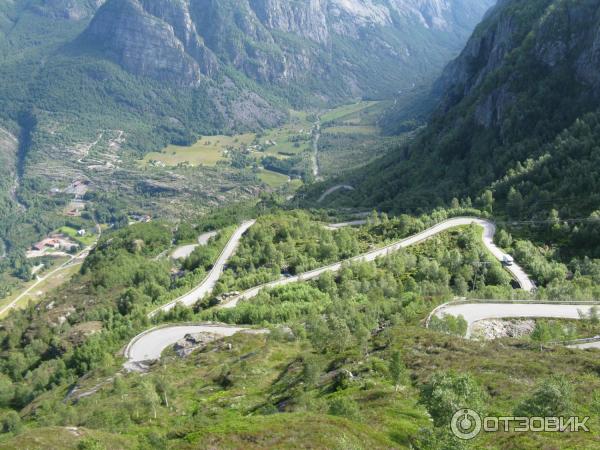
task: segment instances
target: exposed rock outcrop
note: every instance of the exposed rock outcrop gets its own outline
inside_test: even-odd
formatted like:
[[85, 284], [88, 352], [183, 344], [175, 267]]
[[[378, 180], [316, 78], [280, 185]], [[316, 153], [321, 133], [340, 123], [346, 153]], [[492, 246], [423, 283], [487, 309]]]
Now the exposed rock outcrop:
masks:
[[442, 109], [447, 110], [468, 95], [479, 86], [488, 75], [499, 68], [502, 64], [506, 55], [521, 42], [515, 36], [517, 30], [514, 17], [496, 6], [497, 13], [488, 18], [488, 22], [481, 25], [479, 30], [474, 34], [459, 57], [448, 65], [434, 87], [435, 91], [446, 96]]
[[[19, 183], [17, 166], [19, 142], [16, 136], [4, 128], [0, 127], [0, 204], [3, 201], [2, 194], [7, 193], [9, 197], [13, 202], [17, 203], [16, 193]], [[4, 242], [0, 239], [0, 255], [5, 255], [5, 250]]]
[[[384, 0], [312, 0], [293, 2], [277, 0], [109, 0], [98, 12], [83, 37], [91, 45], [132, 73], [187, 86], [197, 85], [205, 77], [215, 80], [220, 70], [232, 67], [259, 83], [277, 84], [287, 88], [291, 85], [307, 86], [323, 96], [355, 96], [385, 88], [392, 92], [402, 83], [409, 84], [420, 79], [421, 62], [440, 66], [439, 49], [450, 53], [458, 50], [471, 30], [493, 0]], [[417, 29], [422, 29], [422, 36], [411, 32]], [[380, 71], [388, 68], [386, 77], [382, 77]]]
[[[186, 47], [176, 34], [174, 26], [145, 10], [142, 4], [137, 0], [120, 0], [118, 1], [109, 1], [94, 18], [83, 37], [88, 42], [98, 47], [127, 70], [135, 74], [148, 76], [160, 80], [177, 80], [182, 84], [195, 86], [201, 79], [201, 64], [186, 52]], [[185, 10], [164, 10], [156, 6], [153, 10], [158, 10], [171, 20], [185, 17]], [[178, 28], [181, 37], [193, 34], [193, 28], [185, 27], [185, 18]], [[172, 7], [172, 2], [165, 2]], [[189, 41], [194, 42], [191, 35]]]
[[291, 2], [283, 0], [250, 0], [250, 4], [252, 9], [263, 24], [269, 29], [282, 31], [288, 33], [293, 33], [321, 44], [328, 43], [330, 38], [329, 28], [328, 30], [326, 11], [324, 7], [327, 0], [306, 0], [302, 2]]
[[[548, 71], [564, 69], [575, 73], [577, 81], [592, 88], [595, 93], [600, 94], [600, 73], [598, 69], [600, 62], [600, 12], [597, 7], [588, 3], [544, 1], [540, 2], [540, 18], [531, 30], [531, 24], [518, 19], [514, 13], [515, 3], [508, 0], [501, 0], [474, 34], [459, 57], [448, 66], [436, 84], [435, 90], [445, 96], [440, 111], [446, 111], [476, 91], [491, 74], [507, 66], [509, 56], [515, 49], [526, 50], [532, 66], [536, 64], [546, 67]], [[495, 87], [478, 100], [475, 115], [476, 121], [487, 128], [500, 124], [509, 108], [515, 101], [518, 88], [514, 86], [517, 75], [522, 78], [525, 74], [512, 74], [507, 69]]]
[[219, 335], [211, 333], [198, 333], [196, 334], [189, 334], [179, 341], [174, 345], [174, 349], [178, 356], [182, 357], [186, 357], [190, 355], [193, 351], [203, 348], [210, 343], [223, 337]]
[[474, 338], [480, 338], [486, 340], [492, 340], [502, 338], [519, 338], [530, 335], [533, 331], [535, 327], [535, 320], [483, 320], [474, 324], [472, 333]]

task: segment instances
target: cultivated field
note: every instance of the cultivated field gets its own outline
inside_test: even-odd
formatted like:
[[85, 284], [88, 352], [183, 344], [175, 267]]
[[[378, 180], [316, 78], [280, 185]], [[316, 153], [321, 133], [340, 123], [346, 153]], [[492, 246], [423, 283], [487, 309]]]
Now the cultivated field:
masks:
[[205, 165], [206, 166], [214, 166], [219, 161], [226, 159], [226, 152], [231, 149], [235, 149], [249, 146], [255, 139], [256, 135], [250, 133], [231, 136], [219, 135], [203, 137], [191, 146], [186, 147], [182, 146], [170, 145], [160, 152], [149, 153], [144, 159], [145, 166], [153, 161], [160, 162], [167, 166], [177, 166], [178, 164], [187, 163], [193, 166]]
[[290, 182], [289, 177], [285, 175], [275, 172], [263, 169], [259, 175], [260, 180], [268, 185], [273, 188], [278, 188]]

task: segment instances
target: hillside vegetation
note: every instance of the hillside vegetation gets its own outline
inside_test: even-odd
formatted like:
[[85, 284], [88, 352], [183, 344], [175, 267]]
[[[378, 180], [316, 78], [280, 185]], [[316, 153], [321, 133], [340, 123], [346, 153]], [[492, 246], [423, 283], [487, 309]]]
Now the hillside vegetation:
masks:
[[[533, 410], [540, 400], [554, 414], [595, 414], [599, 405], [597, 367], [593, 354], [556, 347], [540, 352], [538, 344], [524, 341], [471, 342], [461, 339], [465, 326], [459, 321], [443, 320], [427, 330], [421, 326], [431, 309], [455, 295], [503, 298], [514, 296], [508, 275], [483, 247], [477, 226], [448, 231], [422, 244], [372, 262], [347, 265], [341, 272], [263, 292], [256, 298], [233, 309], [217, 309], [201, 301], [194, 310], [178, 308], [157, 321], [196, 322], [211, 320], [269, 328], [269, 335], [242, 334], [203, 346], [184, 359], [169, 350], [147, 375], [122, 372], [118, 351], [136, 333], [151, 326], [145, 312], [197, 283], [216, 257], [227, 234], [198, 249], [182, 264], [186, 275], [174, 281], [169, 275], [173, 262], [155, 258], [171, 245], [172, 232], [162, 224], [154, 222], [108, 233], [72, 282], [49, 295], [38, 307], [16, 312], [6, 319], [0, 334], [3, 356], [0, 380], [1, 422], [5, 432], [0, 438], [0, 448], [46, 448], [53, 445], [77, 448], [188, 448], [215, 446], [221, 448], [309, 447], [318, 448], [412, 448], [426, 450], [555, 446], [563, 448], [593, 448], [595, 436], [589, 433], [485, 434], [469, 445], [451, 436], [447, 423], [457, 406], [468, 406], [494, 415]], [[346, 248], [347, 255], [361, 250], [341, 243], [377, 243], [411, 234], [448, 213], [422, 218], [374, 216], [364, 228], [342, 231], [325, 231], [319, 221], [303, 212], [272, 211], [246, 236], [225, 280], [246, 280], [253, 267], [268, 267], [268, 261], [292, 262], [301, 257], [327, 263], [329, 255], [312, 254], [305, 237], [318, 232], [321, 240], [332, 239], [328, 253]], [[197, 233], [218, 224], [223, 231], [235, 215], [221, 214], [195, 224]], [[175, 233], [182, 240], [193, 230], [190, 223]], [[547, 400], [547, 392], [558, 392], [555, 402]], [[571, 284], [583, 286], [586, 275]], [[540, 298], [553, 292], [540, 290]]]

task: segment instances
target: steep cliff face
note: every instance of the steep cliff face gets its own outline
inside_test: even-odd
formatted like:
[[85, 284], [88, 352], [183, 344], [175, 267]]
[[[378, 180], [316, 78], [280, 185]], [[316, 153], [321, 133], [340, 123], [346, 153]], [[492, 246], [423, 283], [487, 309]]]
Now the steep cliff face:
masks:
[[290, 2], [283, 0], [251, 0], [250, 3], [251, 8], [265, 27], [272, 30], [276, 30], [288, 33], [292, 33], [320, 44], [325, 44], [329, 42], [330, 36], [328, 28], [325, 7], [326, 0], [308, 0], [301, 2]]
[[440, 78], [436, 83], [436, 90], [445, 93], [447, 97], [445, 105], [446, 109], [478, 87], [488, 74], [499, 68], [508, 52], [514, 49], [517, 44], [516, 33], [516, 18], [505, 10], [497, 7], [493, 14], [481, 25], [475, 34], [468, 42], [460, 57], [449, 64]]
[[[144, 152], [171, 143], [191, 143], [200, 135], [247, 131], [276, 126], [282, 121], [289, 106], [300, 108], [312, 106], [322, 107], [359, 97], [385, 98], [416, 83], [431, 80], [451, 57], [459, 52], [473, 27], [493, 0], [77, 0], [16, 0], [0, 3], [0, 48], [2, 80], [0, 87], [0, 123], [14, 123], [24, 111], [39, 112], [41, 129], [55, 129], [68, 122], [65, 133], [97, 139], [94, 130], [121, 130], [129, 138], [120, 151]], [[36, 161], [70, 159], [71, 155], [59, 153], [66, 145], [36, 147]]]
[[[447, 202], [453, 197], [477, 196], [485, 189], [493, 190], [499, 204], [508, 203], [508, 191], [513, 197], [521, 195], [534, 211], [553, 205], [572, 214], [576, 203], [582, 205], [581, 192], [598, 190], [597, 184], [591, 176], [598, 158], [593, 146], [600, 115], [600, 4], [596, 1], [566, 0], [502, 0], [488, 15], [476, 30], [459, 57], [447, 67], [436, 85], [443, 97], [426, 130], [422, 132], [414, 144], [376, 164], [372, 169], [374, 175], [364, 180], [364, 174], [357, 175], [357, 184], [363, 184], [355, 195], [368, 205], [378, 204], [392, 209]], [[592, 211], [597, 205], [581, 208], [579, 212]], [[569, 198], [579, 198], [574, 204]]]
[[[4, 211], [8, 210], [7, 206], [10, 200], [15, 200], [14, 195], [17, 184], [18, 186], [17, 173], [17, 168], [18, 142], [17, 137], [8, 131], [0, 127], [0, 207]], [[2, 256], [2, 252], [0, 248], [0, 257]]]
[[148, 76], [163, 81], [175, 80], [184, 85], [197, 85], [202, 74], [210, 74], [216, 65], [216, 59], [202, 44], [190, 16], [187, 3], [183, 1], [155, 0], [151, 1], [120, 0], [116, 2], [109, 2], [94, 18], [84, 35], [84, 39], [102, 50], [111, 58], [115, 60], [127, 70], [135, 74]]
[[96, 44], [110, 58], [132, 73], [186, 85], [196, 85], [204, 77], [213, 77], [221, 69], [234, 68], [258, 83], [275, 84], [284, 88], [310, 87], [317, 95], [328, 98], [392, 92], [402, 85], [409, 86], [442, 64], [443, 59], [457, 50], [493, 0], [310, 0], [299, 2], [276, 0], [109, 0], [98, 13], [84, 34], [85, 41]]
[[147, 12], [172, 26], [175, 35], [183, 45], [185, 52], [193, 58], [199, 64], [199, 68], [202, 73], [206, 75], [210, 75], [214, 73], [217, 68], [217, 63], [216, 58], [204, 44], [202, 39], [197, 31], [189, 9], [188, 3], [184, 1], [154, 0], [143, 0], [141, 3]]
[[[530, 11], [523, 11], [517, 2], [504, 0], [487, 18], [467, 44], [461, 55], [446, 68], [436, 87], [446, 95], [441, 109], [446, 112], [455, 105], [468, 100], [471, 94], [477, 97], [475, 115], [478, 123], [488, 128], [500, 124], [512, 105], [516, 104], [519, 94], [531, 89], [532, 79], [527, 79], [527, 75], [535, 73], [539, 77], [537, 81], [549, 79], [564, 70], [572, 74], [568, 81], [570, 85], [581, 84], [586, 94], [596, 95], [600, 86], [600, 76], [597, 68], [600, 61], [600, 18], [598, 8], [591, 2], [559, 2], [548, 0], [538, 0]], [[508, 55], [517, 53], [522, 60]], [[511, 68], [519, 67], [518, 71], [510, 72]], [[481, 88], [487, 80], [488, 86]]]

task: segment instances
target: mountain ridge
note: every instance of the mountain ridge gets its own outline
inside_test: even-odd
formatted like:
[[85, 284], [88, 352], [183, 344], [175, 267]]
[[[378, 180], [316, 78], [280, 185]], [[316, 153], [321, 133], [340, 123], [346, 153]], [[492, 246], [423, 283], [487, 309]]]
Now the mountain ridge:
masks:
[[[365, 205], [381, 205], [383, 209], [406, 210], [449, 204], [452, 199], [474, 199], [489, 190], [500, 210], [508, 211], [515, 197], [522, 198], [523, 204], [513, 216], [530, 215], [545, 217], [553, 207], [562, 215], [577, 216], [593, 213], [596, 208], [593, 194], [597, 188], [592, 176], [574, 178], [561, 176], [559, 172], [570, 173], [583, 165], [594, 167], [595, 154], [585, 141], [595, 134], [600, 84], [597, 72], [597, 33], [600, 28], [600, 10], [596, 2], [536, 0], [527, 4], [514, 0], [504, 0], [483, 20], [459, 57], [449, 64], [434, 88], [443, 92], [441, 101], [428, 126], [412, 144], [398, 150], [371, 167], [368, 177], [363, 173], [354, 175], [357, 191], [349, 195], [348, 203], [356, 202]], [[570, 159], [566, 144], [570, 140], [580, 146], [577, 150], [580, 160]], [[573, 202], [578, 192], [585, 193], [585, 201]], [[580, 133], [583, 122], [590, 127], [590, 133]]]
[[[371, 92], [393, 92], [398, 85], [414, 83], [423, 68], [412, 68], [410, 60], [421, 57], [413, 54], [416, 43], [410, 43], [406, 35], [409, 23], [426, 41], [431, 40], [441, 49], [427, 50], [424, 45], [421, 50], [431, 58], [444, 47], [447, 53], [459, 45], [474, 24], [492, 2], [481, 2], [437, 0], [388, 0], [378, 3], [354, 0], [313, 0], [306, 2], [283, 2], [279, 0], [245, 0], [241, 2], [204, 0], [195, 2], [162, 0], [150, 2], [143, 0], [109, 0], [98, 11], [82, 37], [89, 45], [98, 49], [108, 58], [133, 73], [188, 86], [196, 86], [203, 76], [211, 77], [220, 69], [231, 66], [258, 83], [272, 83], [282, 86], [310, 84], [321, 95], [328, 95], [330, 84], [346, 84], [333, 90], [339, 96], [355, 96]], [[370, 63], [376, 60], [396, 67], [404, 76], [391, 75], [395, 85], [391, 82], [380, 88], [369, 87], [368, 81], [374, 81]], [[370, 38], [367, 46], [377, 59], [352, 60], [350, 46]], [[320, 88], [313, 82], [321, 77], [325, 86]], [[465, 14], [465, 5], [473, 7], [476, 12]], [[449, 43], [440, 45], [442, 33]]]

